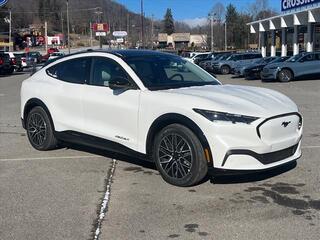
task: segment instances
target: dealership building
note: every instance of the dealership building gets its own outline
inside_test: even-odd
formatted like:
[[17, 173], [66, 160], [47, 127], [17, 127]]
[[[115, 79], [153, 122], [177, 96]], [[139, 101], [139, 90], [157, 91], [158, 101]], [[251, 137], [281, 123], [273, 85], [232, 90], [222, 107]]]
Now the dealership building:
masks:
[[279, 55], [283, 56], [292, 55], [296, 55], [303, 51], [309, 52], [320, 51], [320, 0], [279, 0], [279, 4], [281, 4], [281, 13], [280, 15], [248, 23], [251, 33], [259, 33], [260, 48], [263, 56], [268, 56], [266, 55], [274, 56]]

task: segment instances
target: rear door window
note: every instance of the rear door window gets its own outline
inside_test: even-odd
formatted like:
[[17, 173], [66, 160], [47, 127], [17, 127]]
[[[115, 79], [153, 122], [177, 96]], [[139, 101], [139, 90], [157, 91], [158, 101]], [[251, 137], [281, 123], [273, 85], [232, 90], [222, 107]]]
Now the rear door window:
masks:
[[85, 57], [81, 58], [79, 58], [65, 61], [61, 63], [59, 63], [51, 67], [46, 71], [48, 75], [52, 77], [66, 82], [79, 84], [83, 84], [89, 81], [90, 76], [91, 58]]

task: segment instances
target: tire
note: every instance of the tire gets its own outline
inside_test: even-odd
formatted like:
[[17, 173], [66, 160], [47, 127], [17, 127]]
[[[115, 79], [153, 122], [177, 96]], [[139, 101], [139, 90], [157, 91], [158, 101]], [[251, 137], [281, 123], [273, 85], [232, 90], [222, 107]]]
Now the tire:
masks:
[[230, 68], [229, 66], [225, 65], [221, 67], [221, 73], [224, 75], [229, 74], [231, 69]]
[[26, 124], [27, 134], [30, 144], [36, 149], [40, 151], [44, 151], [51, 150], [56, 148], [58, 144], [58, 142], [54, 135], [54, 129], [52, 125], [49, 117], [47, 113], [42, 107], [38, 106], [31, 110], [27, 116], [26, 120]]
[[173, 185], [183, 187], [192, 186], [200, 182], [206, 175], [208, 170], [207, 161], [206, 161], [203, 148], [197, 136], [189, 129], [179, 124], [173, 124], [164, 128], [156, 135], [153, 147], [153, 158], [158, 170], [165, 181]]
[[278, 74], [278, 80], [281, 82], [288, 82], [292, 80], [293, 80], [293, 74], [291, 70], [287, 69], [285, 69], [281, 70]]

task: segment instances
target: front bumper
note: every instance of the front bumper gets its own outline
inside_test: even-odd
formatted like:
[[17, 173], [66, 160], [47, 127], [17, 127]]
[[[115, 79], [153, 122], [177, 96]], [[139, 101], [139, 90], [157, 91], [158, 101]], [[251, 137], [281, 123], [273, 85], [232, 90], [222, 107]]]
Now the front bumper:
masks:
[[[298, 159], [301, 155], [302, 120], [301, 114], [296, 113], [288, 113], [290, 114], [281, 115], [266, 119], [261, 119], [251, 124], [221, 124], [218, 126], [213, 126], [211, 130], [204, 131], [215, 132], [213, 136], [206, 136], [210, 146], [213, 163], [214, 168], [225, 170], [259, 170], [268, 169]], [[290, 122], [290, 127], [285, 127], [281, 126], [283, 122]]]
[[275, 80], [277, 79], [277, 75], [278, 71], [277, 69], [273, 70], [274, 69], [263, 69], [261, 72], [261, 79], [264, 80]]

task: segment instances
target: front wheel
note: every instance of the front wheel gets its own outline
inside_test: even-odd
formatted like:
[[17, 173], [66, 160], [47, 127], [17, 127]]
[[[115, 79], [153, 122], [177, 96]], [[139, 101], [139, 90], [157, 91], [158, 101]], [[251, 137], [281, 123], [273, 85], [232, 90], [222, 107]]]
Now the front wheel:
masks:
[[157, 135], [154, 142], [153, 155], [157, 168], [165, 181], [173, 185], [185, 187], [195, 185], [203, 179], [207, 173], [208, 169], [202, 145], [196, 135], [189, 129], [179, 124], [172, 124], [161, 130]]
[[280, 71], [278, 75], [278, 77], [279, 81], [284, 82], [288, 82], [292, 80], [293, 80], [293, 75], [291, 71], [287, 69], [284, 69]]
[[27, 134], [29, 141], [34, 148], [38, 150], [43, 151], [50, 150], [56, 148], [58, 143], [57, 140], [54, 135], [53, 127], [51, 123], [48, 115], [45, 110], [41, 107], [37, 107], [33, 108], [27, 116], [26, 123]]
[[230, 73], [230, 69], [231, 70], [229, 66], [225, 65], [226, 66], [222, 66], [221, 69], [221, 73], [225, 75]]

